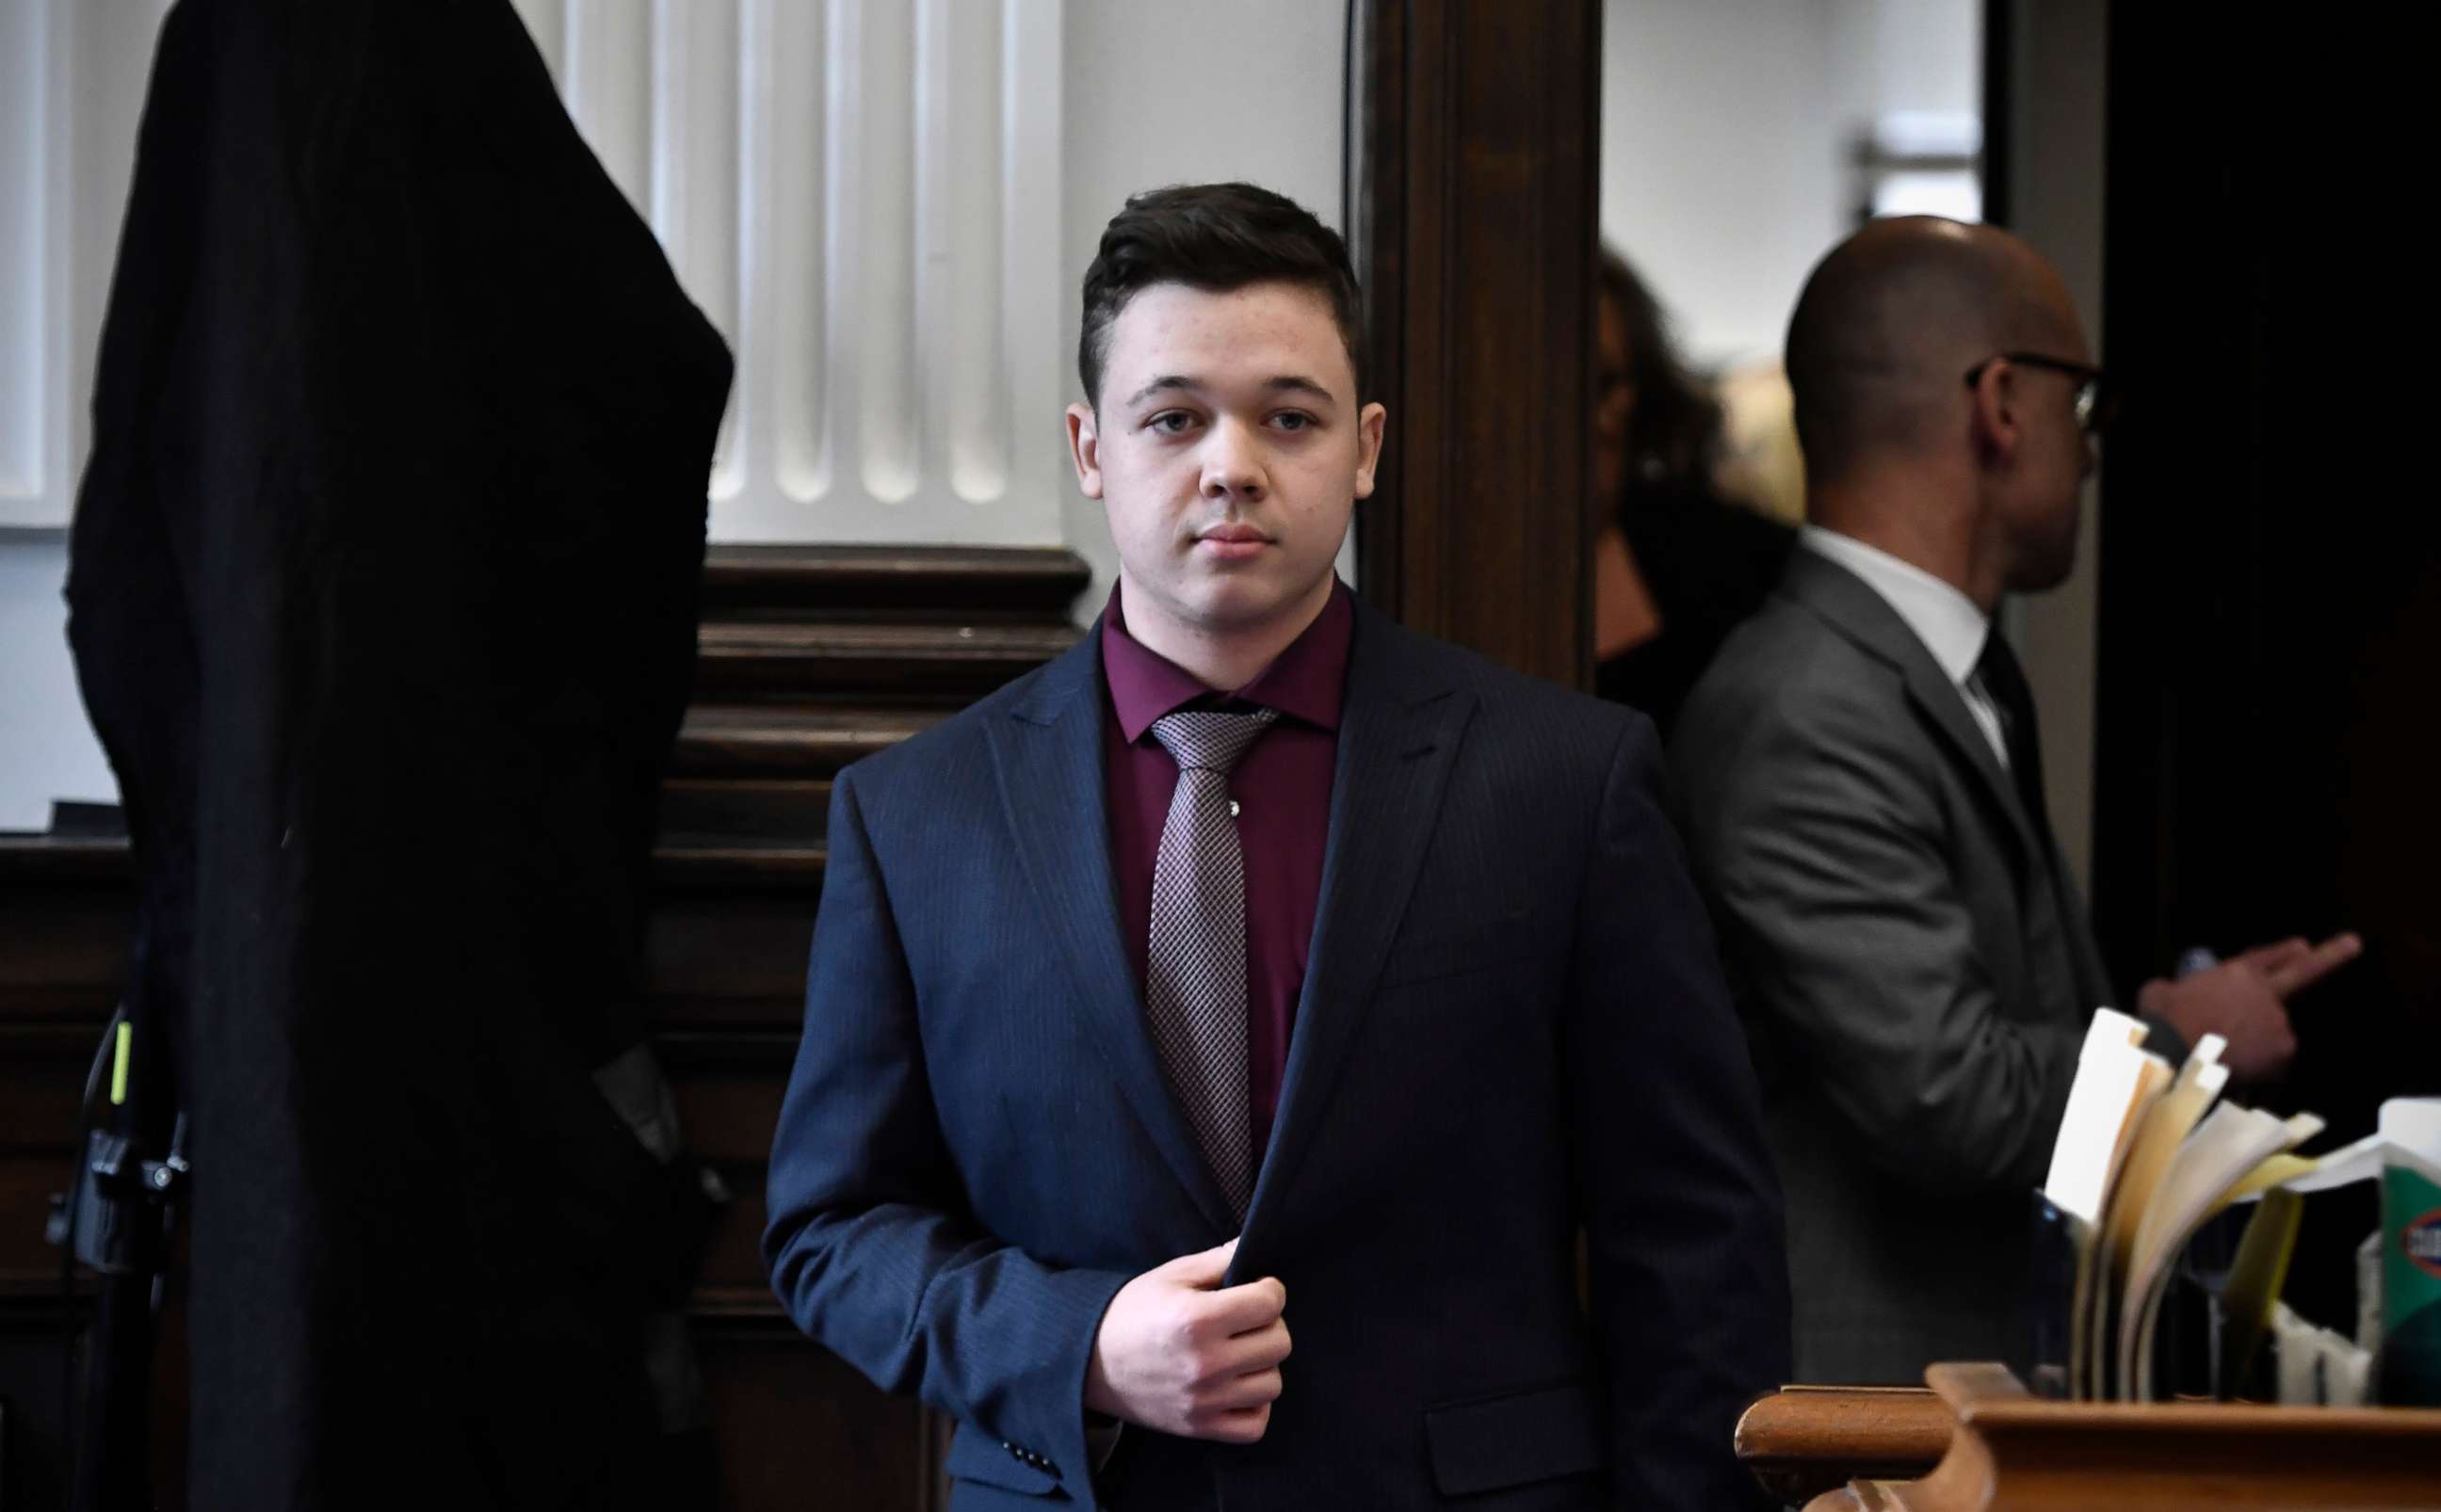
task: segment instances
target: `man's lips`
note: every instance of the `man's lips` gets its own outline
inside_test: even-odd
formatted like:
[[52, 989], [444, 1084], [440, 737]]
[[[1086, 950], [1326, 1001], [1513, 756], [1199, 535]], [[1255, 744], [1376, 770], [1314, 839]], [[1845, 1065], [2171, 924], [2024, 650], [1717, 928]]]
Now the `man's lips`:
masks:
[[1241, 524], [1222, 524], [1208, 528], [1196, 537], [1196, 545], [1208, 555], [1224, 560], [1241, 560], [1255, 556], [1272, 543], [1271, 538], [1253, 527]]

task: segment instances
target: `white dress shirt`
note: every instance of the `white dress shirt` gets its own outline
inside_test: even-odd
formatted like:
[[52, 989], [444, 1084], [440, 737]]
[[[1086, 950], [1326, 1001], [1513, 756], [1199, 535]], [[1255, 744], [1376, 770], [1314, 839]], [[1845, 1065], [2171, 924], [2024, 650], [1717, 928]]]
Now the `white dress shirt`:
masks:
[[1995, 632], [1989, 618], [1959, 588], [1910, 563], [1852, 537], [1808, 524], [1800, 529], [1799, 544], [1860, 576], [1904, 621], [1955, 686], [2005, 771], [2010, 766], [2003, 726], [1996, 705], [1975, 675], [1987, 638]]

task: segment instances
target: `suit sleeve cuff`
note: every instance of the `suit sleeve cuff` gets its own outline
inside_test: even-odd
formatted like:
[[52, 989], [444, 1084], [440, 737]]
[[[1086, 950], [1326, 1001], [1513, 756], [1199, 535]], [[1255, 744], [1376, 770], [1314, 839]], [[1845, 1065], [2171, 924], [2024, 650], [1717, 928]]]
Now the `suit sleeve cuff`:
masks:
[[1058, 1341], [1055, 1355], [1044, 1362], [1044, 1402], [1050, 1409], [1040, 1427], [1038, 1447], [1049, 1457], [1061, 1483], [1075, 1494], [1081, 1493], [1109, 1451], [1096, 1452], [1095, 1436], [1090, 1432], [1089, 1414], [1084, 1406], [1084, 1392], [1100, 1324], [1114, 1295], [1131, 1278], [1115, 1270], [1076, 1269], [1054, 1272], [1046, 1278], [1045, 1306], [1050, 1313], [1042, 1338]]

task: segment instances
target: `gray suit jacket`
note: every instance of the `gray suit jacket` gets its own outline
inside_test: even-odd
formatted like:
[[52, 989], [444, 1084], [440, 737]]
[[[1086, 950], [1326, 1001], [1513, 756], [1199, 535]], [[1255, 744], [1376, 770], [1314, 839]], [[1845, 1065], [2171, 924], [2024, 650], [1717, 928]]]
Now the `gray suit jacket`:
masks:
[[2043, 1179], [2088, 1019], [2112, 997], [2070, 876], [2047, 831], [2028, 816], [1962, 696], [1911, 629], [1877, 593], [1846, 568], [1800, 549], [1771, 602], [1727, 641], [1686, 706], [1670, 752], [1685, 832], [1763, 1074], [1767, 1132], [1784, 1181], [1799, 1380], [1921, 1384], [1923, 1366], [1940, 1359], [2017, 1359], [2024, 1352], [2023, 1284], [2034, 1191]]

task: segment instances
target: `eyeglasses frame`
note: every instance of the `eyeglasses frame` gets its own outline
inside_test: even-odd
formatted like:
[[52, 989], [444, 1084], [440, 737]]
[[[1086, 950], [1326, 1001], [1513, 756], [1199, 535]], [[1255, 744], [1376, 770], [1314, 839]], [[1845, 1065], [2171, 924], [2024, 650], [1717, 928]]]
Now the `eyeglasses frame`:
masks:
[[2115, 412], [2115, 395], [2102, 368], [2035, 352], [2004, 351], [1976, 364], [1964, 373], [1964, 382], [1969, 388], [1976, 387], [1984, 373], [1996, 363], [2001, 362], [2059, 372], [2078, 380], [2073, 401], [2076, 423], [2087, 437], [2099, 439]]

